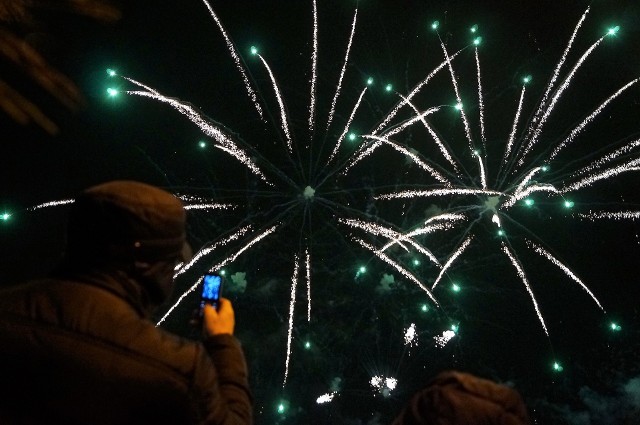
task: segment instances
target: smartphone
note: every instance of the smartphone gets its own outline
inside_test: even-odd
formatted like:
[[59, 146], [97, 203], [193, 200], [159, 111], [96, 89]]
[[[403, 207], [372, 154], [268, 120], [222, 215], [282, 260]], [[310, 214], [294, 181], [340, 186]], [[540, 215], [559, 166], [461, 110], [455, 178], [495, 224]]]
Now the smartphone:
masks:
[[207, 303], [213, 306], [217, 309], [222, 290], [222, 276], [218, 274], [207, 273], [203, 276], [201, 284], [202, 289], [201, 293], [200, 308], [200, 316], [203, 316], [204, 307]]

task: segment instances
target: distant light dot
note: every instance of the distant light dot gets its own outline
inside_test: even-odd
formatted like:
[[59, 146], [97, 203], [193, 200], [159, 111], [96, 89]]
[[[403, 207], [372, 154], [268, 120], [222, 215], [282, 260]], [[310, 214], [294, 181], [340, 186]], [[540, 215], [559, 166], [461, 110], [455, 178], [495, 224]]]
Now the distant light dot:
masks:
[[434, 30], [437, 30], [438, 29], [440, 24], [439, 21], [435, 20], [437, 21], [435, 21], [431, 24], [431, 28]]
[[360, 272], [358, 273], [364, 273], [366, 272], [366, 268], [365, 266], [361, 266], [358, 271]]
[[553, 367], [554, 371], [561, 372], [563, 371], [563, 367], [560, 363], [556, 362], [554, 362]]
[[250, 49], [251, 54], [254, 55], [258, 54], [258, 50], [256, 46], [251, 46]]
[[458, 103], [455, 105], [455, 109], [459, 111], [463, 109], [463, 105], [462, 103]]
[[200, 148], [206, 148], [207, 145], [205, 141], [200, 141], [198, 144]]
[[619, 331], [621, 330], [621, 326], [614, 322], [612, 322], [610, 326], [610, 328], [614, 331]]
[[284, 413], [285, 409], [285, 405], [282, 403], [280, 403], [277, 408], [278, 413]]
[[457, 284], [453, 283], [451, 287], [452, 291], [456, 292], [460, 292], [461, 291], [461, 287]]
[[618, 33], [620, 29], [620, 26], [616, 26], [608, 29], [607, 34], [610, 35], [614, 35]]
[[528, 198], [524, 200], [524, 202], [526, 206], [531, 206], [535, 204], [533, 203], [535, 203], [533, 199], [529, 198]]
[[308, 340], [304, 345], [305, 349], [309, 349], [311, 348], [311, 344]]
[[385, 90], [388, 92], [391, 92], [393, 88], [394, 87], [390, 84], [388, 84], [385, 86]]
[[548, 171], [549, 171], [550, 167], [547, 165], [545, 165], [541, 167], [541, 170], [545, 172]]
[[353, 133], [349, 133], [348, 138], [351, 141], [355, 141], [357, 138], [358, 137], [357, 134]]
[[457, 333], [459, 329], [459, 326], [456, 324], [452, 324], [450, 328], [454, 333]]
[[474, 25], [470, 28], [470, 30], [472, 33], [476, 33], [478, 29], [478, 25], [476, 24]]
[[482, 37], [477, 37], [473, 40], [473, 44], [477, 46], [481, 44], [482, 41]]
[[117, 75], [117, 72], [115, 70], [111, 69], [107, 69], [106, 71], [108, 75], [112, 77]]
[[0, 215], [0, 219], [4, 221], [8, 221], [10, 219], [11, 215], [8, 213], [6, 212]]
[[429, 310], [429, 308], [427, 304], [422, 304], [421, 309], [422, 312], [428, 312]]
[[219, 274], [224, 276], [226, 273], [226, 271], [225, 270], [221, 270], [220, 269]]
[[371, 77], [370, 76], [367, 80], [367, 85], [372, 85], [374, 83], [374, 79]]
[[532, 80], [532, 76], [530, 75], [526, 75], [523, 79], [524, 84], [528, 84]]
[[116, 96], [120, 93], [119, 92], [117, 89], [112, 88], [108, 88], [107, 90], [107, 94], [111, 97], [115, 97]]
[[480, 151], [476, 149], [476, 150], [473, 151], [473, 155], [477, 157], [478, 156], [480, 156]]
[[565, 200], [564, 203], [565, 208], [570, 208], [574, 207], [575, 203], [573, 201], [569, 200]]
[[419, 266], [420, 265], [420, 261], [418, 259], [414, 259], [413, 261], [413, 265], [415, 266]]

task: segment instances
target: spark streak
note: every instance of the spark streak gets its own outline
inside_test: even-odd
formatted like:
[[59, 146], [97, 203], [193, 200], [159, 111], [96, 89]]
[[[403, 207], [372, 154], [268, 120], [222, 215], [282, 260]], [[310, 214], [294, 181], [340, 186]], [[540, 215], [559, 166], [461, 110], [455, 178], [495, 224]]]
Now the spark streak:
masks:
[[525, 273], [520, 263], [506, 245], [503, 242], [502, 249], [507, 256], [516, 270], [518, 275], [522, 281], [526, 289], [529, 294], [533, 304], [535, 310], [539, 320], [540, 321], [546, 335], [549, 336], [549, 334], [545, 322], [541, 313], [539, 309], [537, 301], [532, 291]]

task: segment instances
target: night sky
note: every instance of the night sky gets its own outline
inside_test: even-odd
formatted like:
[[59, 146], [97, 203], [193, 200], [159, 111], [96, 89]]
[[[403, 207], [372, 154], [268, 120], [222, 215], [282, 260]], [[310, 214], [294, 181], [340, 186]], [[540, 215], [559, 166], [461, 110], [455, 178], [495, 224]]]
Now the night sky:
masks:
[[[0, 225], [2, 263], [0, 281], [7, 285], [47, 274], [62, 257], [66, 206], [28, 210], [44, 202], [72, 198], [83, 188], [112, 179], [133, 179], [155, 184], [177, 193], [233, 205], [233, 210], [190, 211], [189, 239], [195, 249], [211, 246], [247, 225], [253, 228], [245, 236], [217, 250], [176, 280], [176, 298], [202, 274], [274, 224], [278, 230], [227, 266], [226, 295], [234, 301], [238, 335], [248, 356], [257, 423], [389, 424], [404, 402], [440, 370], [455, 368], [513, 385], [522, 392], [536, 424], [616, 424], [640, 411], [640, 287], [636, 273], [640, 249], [640, 222], [631, 220], [585, 220], [577, 216], [592, 211], [640, 211], [638, 171], [625, 173], [561, 197], [536, 192], [532, 207], [520, 203], [508, 210], [503, 221], [508, 243], [525, 272], [550, 333], [545, 335], [523, 282], [501, 248], [501, 240], [480, 196], [376, 200], [373, 196], [406, 189], [434, 189], [437, 181], [388, 145], [380, 148], [344, 175], [336, 173], [363, 141], [346, 142], [333, 166], [323, 166], [369, 77], [374, 79], [350, 128], [360, 134], [370, 133], [399, 100], [445, 59], [431, 22], [438, 19], [440, 36], [451, 55], [474, 39], [468, 28], [478, 24], [487, 166], [489, 186], [494, 186], [525, 76], [531, 75], [518, 128], [522, 135], [588, 2], [441, 1], [359, 1], [356, 33], [331, 128], [326, 132], [327, 118], [341, 70], [356, 4], [352, 1], [318, 1], [317, 121], [313, 133], [308, 128], [313, 25], [311, 1], [218, 1], [211, 4], [243, 58], [266, 118], [259, 118], [217, 27], [201, 0], [143, 1], [122, 6], [123, 19], [110, 25], [68, 15], [41, 16], [41, 26], [28, 37], [47, 59], [74, 80], [86, 96], [86, 108], [73, 114], [3, 64], [7, 79], [34, 99], [60, 125], [61, 133], [53, 138], [37, 128], [19, 126], [0, 115], [2, 150], [0, 209], [13, 215]], [[606, 38], [582, 66], [551, 115], [528, 164], [533, 167], [609, 96], [640, 74], [640, 7], [629, 1], [594, 1], [561, 73], [564, 77], [586, 49], [615, 24], [620, 33]], [[443, 263], [470, 234], [474, 240], [433, 291], [440, 308], [415, 284], [352, 239], [356, 236], [380, 249], [386, 240], [347, 226], [340, 219], [362, 219], [405, 232], [421, 226], [426, 219], [443, 212], [467, 213], [468, 222], [417, 239]], [[540, 182], [562, 186], [576, 170], [640, 137], [640, 91], [637, 84], [615, 100], [554, 160]], [[471, 156], [447, 67], [414, 99], [418, 109], [446, 105], [428, 119], [465, 169], [455, 186], [480, 187], [477, 164]], [[186, 118], [165, 104], [121, 93], [136, 87], [120, 78], [108, 78], [107, 67], [193, 105], [247, 149], [274, 185], [270, 186], [221, 149]], [[464, 49], [453, 63], [474, 140], [481, 146], [474, 46]], [[311, 321], [307, 321], [307, 290], [304, 263], [299, 270], [288, 380], [283, 387], [294, 256], [304, 257], [308, 247], [311, 260]], [[388, 255], [430, 288], [440, 271], [426, 257], [395, 247], [389, 248]], [[447, 164], [419, 123], [392, 139], [447, 170]], [[276, 98], [261, 60], [248, 52], [255, 45], [272, 69], [286, 106], [294, 149], [288, 156]], [[606, 313], [580, 287], [546, 259], [527, 248], [526, 239], [542, 246], [576, 273], [600, 301]], [[188, 296], [164, 323], [169, 330], [191, 337], [187, 322], [197, 299]], [[385, 395], [368, 383], [374, 375], [397, 378], [397, 387]], [[456, 324], [458, 333], [444, 348], [436, 348], [433, 338]], [[414, 323], [418, 336], [413, 346], [404, 344], [405, 330]], [[308, 185], [316, 190], [313, 201], [304, 201], [301, 192]], [[318, 405], [317, 397], [335, 391], [332, 402]], [[414, 116], [406, 106], [395, 124]], [[106, 96], [109, 86], [122, 90], [117, 97]], [[564, 199], [574, 202], [572, 209], [562, 208]], [[624, 158], [639, 158], [637, 147]], [[554, 360], [563, 366], [562, 372], [552, 370]], [[612, 332], [612, 321], [622, 328]]]

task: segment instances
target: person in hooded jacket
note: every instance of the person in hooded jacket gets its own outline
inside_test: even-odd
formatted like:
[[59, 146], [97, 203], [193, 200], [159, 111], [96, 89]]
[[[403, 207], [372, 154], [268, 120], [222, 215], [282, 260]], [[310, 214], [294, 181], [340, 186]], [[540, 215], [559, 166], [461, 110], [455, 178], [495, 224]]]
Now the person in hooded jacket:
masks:
[[158, 327], [150, 320], [152, 312], [166, 300], [171, 292], [174, 267], [191, 255], [185, 233], [185, 211], [179, 199], [156, 187], [133, 181], [114, 181], [87, 189], [74, 201], [68, 222], [66, 254], [61, 267], [47, 278], [6, 289], [0, 293], [0, 424], [252, 424], [252, 403], [245, 360], [240, 344], [234, 336], [235, 317], [230, 301], [222, 298], [218, 310], [206, 305], [202, 322], [202, 342], [180, 338]]
[[526, 407], [519, 393], [513, 388], [467, 373], [452, 370], [439, 373], [425, 388], [417, 392], [407, 403], [391, 425], [530, 425]]

